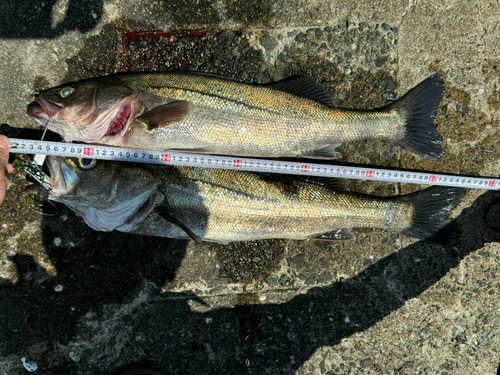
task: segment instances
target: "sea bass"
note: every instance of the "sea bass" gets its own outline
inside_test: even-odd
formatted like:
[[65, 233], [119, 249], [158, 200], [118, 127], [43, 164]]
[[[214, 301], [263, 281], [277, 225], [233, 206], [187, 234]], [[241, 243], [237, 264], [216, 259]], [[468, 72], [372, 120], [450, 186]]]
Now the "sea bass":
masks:
[[[51, 176], [52, 198], [68, 206], [84, 219], [87, 224], [96, 230], [107, 231], [115, 230], [151, 236], [178, 238], [191, 238], [217, 242], [241, 241], [274, 238], [334, 240], [354, 239], [351, 229], [364, 227], [379, 228], [424, 240], [433, 235], [446, 224], [450, 211], [461, 201], [465, 189], [446, 187], [434, 187], [405, 196], [387, 197], [368, 196], [335, 189], [344, 187], [337, 179], [324, 184], [317, 181], [285, 180], [275, 177], [240, 171], [200, 168], [151, 165], [146, 169], [118, 163], [98, 161], [95, 168], [88, 170], [79, 170], [73, 161], [50, 156], [47, 160]], [[445, 232], [439, 242], [448, 243], [456, 233]]]
[[309, 77], [296, 77], [268, 85], [252, 85], [209, 74], [173, 72], [158, 73], [129, 73], [67, 84], [41, 92], [28, 107], [27, 114], [60, 135], [68, 142], [76, 141], [155, 150], [177, 150], [186, 152], [257, 157], [305, 157], [321, 159], [333, 159], [341, 156], [334, 148], [345, 142], [367, 139], [379, 139], [399, 146], [418, 155], [438, 161], [442, 155], [441, 138], [433, 123], [443, 92], [443, 82], [437, 74], [427, 79], [391, 105], [375, 110], [360, 110], [336, 108], [332, 96]]

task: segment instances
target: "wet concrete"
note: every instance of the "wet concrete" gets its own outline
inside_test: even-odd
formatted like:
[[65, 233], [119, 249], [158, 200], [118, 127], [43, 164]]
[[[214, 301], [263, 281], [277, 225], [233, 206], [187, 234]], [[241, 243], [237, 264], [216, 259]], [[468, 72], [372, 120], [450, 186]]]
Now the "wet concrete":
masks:
[[[32, 200], [25, 191], [27, 183], [21, 171], [8, 176], [8, 195], [0, 210], [0, 374], [26, 374], [21, 358], [38, 363], [36, 373], [104, 374], [126, 363], [147, 359], [163, 364], [172, 374], [250, 373], [319, 374], [491, 374], [497, 369], [499, 357], [499, 234], [487, 226], [483, 216], [489, 204], [500, 197], [497, 192], [470, 191], [452, 215], [461, 235], [457, 246], [444, 248], [375, 230], [357, 230], [356, 241], [336, 244], [283, 240], [201, 246], [189, 242], [93, 231], [64, 206], [54, 218], [36, 215]], [[498, 143], [499, 40], [497, 34], [499, 12], [494, 2], [412, 2], [408, 4], [255, 1], [246, 5], [235, 1], [195, 3], [147, 2], [127, 4], [121, 1], [90, 2], [76, 13], [90, 14], [94, 22], [74, 21], [75, 7], [72, 1], [42, 2], [24, 16], [25, 28], [5, 28], [0, 35], [0, 122], [23, 128], [40, 128], [24, 113], [35, 92], [61, 83], [124, 71], [193, 70], [222, 74], [251, 83], [266, 83], [297, 74], [308, 74], [331, 91], [340, 107], [374, 108], [386, 105], [435, 72], [441, 73], [447, 87], [435, 122], [444, 139], [444, 159], [439, 162], [425, 160], [380, 142], [358, 142], [341, 146], [342, 162], [498, 177], [500, 150]], [[391, 195], [418, 190], [421, 186], [349, 181], [350, 190], [379, 195]], [[28, 22], [50, 18], [50, 25], [37, 30]], [[21, 10], [12, 6], [2, 16]]]

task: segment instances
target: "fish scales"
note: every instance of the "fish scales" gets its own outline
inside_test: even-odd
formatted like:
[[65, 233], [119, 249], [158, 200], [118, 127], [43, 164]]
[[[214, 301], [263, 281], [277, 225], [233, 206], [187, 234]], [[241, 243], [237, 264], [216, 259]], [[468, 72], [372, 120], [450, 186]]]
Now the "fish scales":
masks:
[[[393, 202], [383, 198], [378, 198], [331, 190], [321, 186], [299, 181], [287, 183], [262, 179], [255, 174], [237, 171], [179, 167], [179, 174], [162, 187], [174, 216], [183, 217], [183, 222], [197, 233], [196, 227], [197, 217], [186, 217], [186, 211], [192, 207], [203, 206], [208, 213], [208, 220], [202, 236], [214, 240], [229, 238], [236, 240], [279, 237], [279, 233], [287, 232], [287, 238], [303, 239], [315, 234], [328, 232], [335, 228], [376, 227], [398, 232], [410, 227], [412, 208], [404, 203]], [[165, 173], [161, 173], [157, 176], [164, 181], [169, 173], [167, 168]]]
[[141, 149], [172, 150], [201, 153], [261, 157], [301, 157], [333, 159], [341, 156], [335, 149], [341, 143], [365, 139], [377, 139], [397, 145], [418, 155], [438, 161], [442, 155], [441, 138], [433, 124], [443, 92], [443, 82], [437, 75], [429, 78], [387, 107], [371, 110], [360, 110], [335, 108], [333, 99], [328, 92], [308, 77], [298, 77], [268, 85], [251, 85], [211, 75], [183, 72], [155, 72], [117, 75], [69, 84], [41, 92], [28, 107], [28, 114], [62, 136], [65, 140], [98, 143]]
[[[49, 156], [47, 160], [52, 184], [51, 198], [68, 205], [94, 229], [105, 231], [115, 230], [139, 234], [164, 237], [201, 239], [220, 242], [274, 238], [306, 239], [317, 238], [328, 240], [353, 239], [351, 228], [370, 227], [383, 229], [421, 239], [425, 239], [433, 235], [446, 224], [450, 212], [464, 195], [464, 190], [456, 188], [434, 187], [402, 197], [378, 197], [334, 190], [315, 182], [287, 179], [241, 171], [186, 167], [150, 165], [146, 169], [118, 163], [99, 161], [96, 167], [89, 170], [79, 170], [75, 163], [69, 159], [65, 165], [62, 158]], [[440, 237], [446, 241], [457, 238], [456, 231], [448, 232]]]
[[265, 154], [270, 157], [293, 156], [310, 153], [315, 150], [330, 146], [333, 140], [343, 142], [369, 138], [396, 139], [404, 124], [396, 110], [373, 112], [359, 111], [330, 108], [318, 102], [274, 89], [268, 86], [255, 86], [206, 76], [170, 73], [162, 75], [150, 74], [131, 76], [129, 85], [139, 92], [142, 91], [172, 100], [184, 100], [193, 104], [192, 114], [180, 123], [147, 132], [138, 124], [132, 127], [120, 145], [127, 146], [133, 145], [137, 147], [146, 139], [154, 148], [191, 148], [195, 149], [212, 148], [217, 145], [215, 152], [225, 154], [243, 154], [247, 156], [257, 156]]

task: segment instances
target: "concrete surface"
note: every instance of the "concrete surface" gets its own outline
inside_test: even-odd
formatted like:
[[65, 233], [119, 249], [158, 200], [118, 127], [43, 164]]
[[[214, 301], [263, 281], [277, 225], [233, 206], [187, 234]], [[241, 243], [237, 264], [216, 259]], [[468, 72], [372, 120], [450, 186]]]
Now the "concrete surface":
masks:
[[[105, 374], [124, 364], [145, 359], [159, 362], [175, 374], [494, 374], [499, 363], [500, 303], [500, 234], [486, 227], [483, 215], [489, 204], [500, 197], [499, 192], [470, 191], [453, 215], [461, 236], [457, 246], [445, 248], [374, 230], [356, 231], [357, 241], [335, 244], [285, 240], [201, 246], [188, 242], [111, 233], [96, 233], [61, 205], [57, 216], [39, 216], [25, 190], [27, 183], [21, 171], [8, 176], [8, 194], [0, 212], [0, 374], [25, 374], [35, 361], [38, 374]], [[128, 70], [199, 70], [241, 78], [247, 82], [265, 83], [296, 74], [308, 74], [330, 90], [341, 107], [376, 108], [392, 101], [436, 71], [443, 76], [447, 87], [436, 123], [444, 139], [445, 156], [441, 162], [427, 161], [378, 142], [360, 142], [342, 146], [343, 162], [498, 177], [500, 154], [498, 127], [500, 104], [500, 9], [497, 1], [414, 1], [404, 2], [300, 1], [151, 1], [94, 0], [24, 1], [0, 4], [0, 122], [16, 127], [40, 129], [24, 112], [35, 92], [65, 82]], [[351, 190], [380, 195], [392, 195], [418, 190], [421, 186], [349, 181]], [[165, 37], [153, 32], [187, 30], [210, 30], [201, 36], [173, 33]]]

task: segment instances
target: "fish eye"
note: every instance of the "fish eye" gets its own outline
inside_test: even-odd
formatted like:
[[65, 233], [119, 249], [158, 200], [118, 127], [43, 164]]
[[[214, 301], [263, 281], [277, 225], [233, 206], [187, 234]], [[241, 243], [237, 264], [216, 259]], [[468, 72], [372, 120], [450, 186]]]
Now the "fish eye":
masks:
[[60, 92], [60, 96], [63, 98], [65, 98], [71, 95], [74, 91], [74, 89], [70, 87], [66, 87], [68, 88], [63, 88]]
[[79, 168], [84, 170], [91, 169], [96, 166], [96, 159], [80, 158], [78, 158], [78, 164]]

